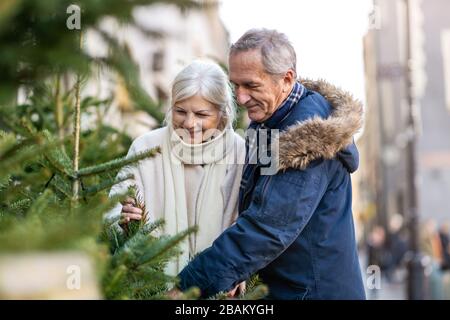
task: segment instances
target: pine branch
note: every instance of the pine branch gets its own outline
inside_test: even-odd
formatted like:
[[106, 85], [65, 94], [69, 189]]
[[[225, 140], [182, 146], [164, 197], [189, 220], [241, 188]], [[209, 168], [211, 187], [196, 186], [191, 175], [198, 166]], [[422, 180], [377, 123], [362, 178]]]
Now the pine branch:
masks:
[[172, 282], [176, 281], [177, 277], [167, 275], [160, 271], [163, 269], [145, 267], [139, 266], [136, 271], [131, 274], [130, 275], [131, 280], [137, 281], [151, 279], [152, 282], [157, 283], [163, 283]]
[[263, 284], [258, 274], [253, 274], [246, 282], [246, 291], [249, 292], [251, 291], [258, 286], [262, 284]]
[[104, 190], [108, 189], [114, 185], [132, 178], [134, 177], [133, 174], [130, 174], [125, 176], [115, 179], [117, 178], [108, 179], [101, 182], [101, 183], [94, 186], [91, 186], [87, 188], [82, 191], [81, 196], [83, 197], [91, 195], [96, 194], [101, 191]]
[[110, 222], [106, 221], [104, 218], [104, 222], [103, 229], [99, 237], [99, 240], [103, 243], [104, 243], [108, 244], [109, 248], [109, 252], [114, 255], [123, 245], [125, 243], [125, 239], [122, 232], [117, 229], [121, 227], [115, 226], [116, 221]]
[[[124, 298], [129, 299], [167, 299], [164, 293], [168, 287], [168, 283], [175, 283], [178, 278], [163, 274], [165, 263], [179, 251], [174, 247], [178, 244], [172, 239], [177, 237], [167, 237], [155, 238], [149, 235], [144, 234], [141, 229], [137, 234], [126, 241], [113, 257], [110, 263], [110, 270], [103, 280], [107, 298], [112, 299]], [[154, 253], [161, 252], [160, 254], [155, 254], [142, 264], [137, 260], [143, 255], [150, 251]], [[128, 270], [124, 276], [120, 270]], [[153, 226], [161, 225], [161, 222], [157, 222]]]
[[10, 153], [14, 151], [13, 150], [17, 149], [18, 145], [17, 138], [13, 133], [10, 133], [3, 131], [0, 130], [0, 159], [4, 158], [2, 157], [7, 157], [9, 152]]
[[163, 219], [160, 219], [150, 224], [145, 224], [143, 227], [142, 232], [145, 234], [150, 234], [157, 229], [162, 227], [165, 223]]
[[196, 287], [191, 287], [193, 288], [190, 288], [184, 292], [182, 294], [180, 297], [181, 300], [195, 300], [200, 298], [201, 294], [201, 293], [200, 289]]
[[114, 297], [114, 293], [120, 290], [120, 286], [122, 285], [122, 282], [126, 275], [127, 269], [128, 268], [124, 265], [120, 265], [117, 269], [116, 268], [111, 276], [111, 280], [110, 281], [104, 280], [108, 283], [107, 284], [104, 288], [104, 293], [106, 298], [110, 299]]
[[57, 144], [62, 146], [49, 149], [49, 151], [44, 153], [44, 158], [48, 161], [55, 171], [60, 173], [61, 175], [66, 176], [73, 179], [75, 178], [75, 174], [72, 168], [72, 164], [70, 159], [63, 147], [63, 142], [65, 141], [57, 142], [51, 133], [46, 130], [42, 132], [48, 142], [52, 144]]
[[[0, 167], [0, 177], [10, 175], [22, 170], [25, 163], [30, 162], [37, 159], [40, 155], [50, 151], [59, 145], [61, 143], [51, 143], [47, 142], [41, 137], [38, 136], [34, 138], [27, 139], [19, 143], [14, 149], [7, 152], [7, 155], [0, 155], [1, 166]], [[35, 144], [28, 146], [32, 140]], [[2, 143], [0, 140], [0, 144]]]
[[64, 156], [61, 155], [65, 152], [64, 151], [57, 148], [55, 148], [46, 153], [44, 153], [44, 159], [48, 162], [44, 164], [45, 167], [49, 167], [52, 171], [52, 172], [57, 173], [63, 176], [66, 176], [73, 179], [75, 178], [75, 174], [73, 172], [71, 167], [68, 167], [64, 165]]
[[43, 144], [44, 140], [42, 135], [35, 134], [34, 136], [25, 138], [21, 138], [12, 133], [7, 133], [3, 131], [0, 131], [0, 160], [4, 160], [12, 156], [27, 147], [31, 147], [37, 145]]
[[48, 205], [50, 202], [50, 198], [53, 196], [51, 191], [47, 190], [45, 190], [34, 202], [30, 207], [27, 214], [29, 215], [40, 216], [47, 209]]
[[9, 209], [13, 212], [19, 212], [29, 208], [31, 203], [31, 200], [29, 199], [22, 199], [18, 200], [9, 205]]
[[56, 190], [59, 192], [60, 192], [67, 198], [71, 198], [72, 194], [72, 190], [71, 188], [72, 186], [58, 175], [55, 175], [51, 181], [50, 185]]
[[118, 159], [113, 160], [99, 165], [83, 168], [77, 172], [77, 176], [80, 177], [98, 174], [105, 172], [110, 171], [121, 168], [127, 165], [133, 164], [145, 159], [156, 156], [156, 155], [161, 152], [160, 146], [137, 154], [130, 157], [125, 157]]
[[148, 263], [155, 259], [164, 253], [171, 248], [177, 245], [182, 241], [190, 234], [198, 231], [197, 225], [188, 229], [174, 236], [168, 238], [159, 242], [152, 248], [143, 254], [142, 256], [138, 257], [136, 263], [139, 265], [143, 265]]
[[268, 292], [268, 287], [265, 285], [259, 285], [252, 290], [241, 297], [239, 298], [242, 300], [258, 300], [262, 299], [268, 295], [269, 291]]
[[[83, 246], [83, 241], [96, 239], [100, 233], [102, 224], [103, 215], [115, 205], [120, 198], [116, 197], [109, 198], [102, 196], [93, 197], [89, 203], [85, 204], [81, 203], [70, 212], [69, 211], [71, 199], [60, 201], [51, 190], [47, 189], [39, 199], [35, 201], [28, 211], [24, 219], [17, 219], [8, 229], [0, 231], [0, 251], [5, 251], [17, 252], [27, 250], [45, 250], [78, 249], [82, 248], [86, 250]], [[92, 246], [91, 242], [88, 247]]]
[[143, 270], [138, 270], [135, 272], [131, 272], [127, 278], [127, 286], [125, 290], [129, 291], [130, 298], [135, 299], [151, 299], [162, 292], [166, 291], [168, 286], [166, 285], [169, 283], [174, 283], [175, 278], [164, 274], [161, 269], [153, 268], [146, 268]]
[[218, 292], [218, 293], [212, 296], [207, 298], [207, 300], [227, 300], [229, 299], [227, 295], [229, 295], [227, 294], [229, 293], [221, 291], [223, 292]]
[[12, 183], [11, 175], [0, 176], [0, 192], [5, 191]]
[[123, 242], [121, 246], [117, 249], [111, 260], [111, 266], [116, 267], [123, 264], [130, 268], [135, 270], [139, 265], [136, 261], [136, 257], [153, 245], [153, 242], [158, 241], [151, 237], [146, 236], [141, 233], [138, 233], [130, 238], [122, 238]]

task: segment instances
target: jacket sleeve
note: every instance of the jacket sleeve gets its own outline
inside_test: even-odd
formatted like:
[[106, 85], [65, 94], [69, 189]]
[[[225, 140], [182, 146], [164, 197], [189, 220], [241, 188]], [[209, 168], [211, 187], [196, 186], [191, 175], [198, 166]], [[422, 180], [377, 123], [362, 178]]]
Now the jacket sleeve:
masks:
[[271, 176], [260, 177], [253, 193], [253, 199], [248, 209], [241, 213], [235, 224], [224, 231], [214, 242], [211, 246], [198, 255], [179, 274], [179, 289], [185, 290], [193, 286], [199, 287], [204, 297], [210, 296], [222, 291], [227, 291], [231, 289], [238, 283], [244, 280], [276, 259], [298, 237], [316, 209], [328, 185], [328, 179], [326, 169], [326, 160], [317, 160], [304, 170], [297, 170], [289, 169]]

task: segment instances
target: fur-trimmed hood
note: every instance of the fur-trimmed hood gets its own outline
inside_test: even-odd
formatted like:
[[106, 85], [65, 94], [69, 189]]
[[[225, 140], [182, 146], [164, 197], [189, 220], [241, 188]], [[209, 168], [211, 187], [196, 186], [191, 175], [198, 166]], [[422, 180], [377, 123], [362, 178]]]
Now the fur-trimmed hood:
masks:
[[363, 108], [361, 103], [353, 98], [351, 94], [340, 89], [322, 80], [314, 81], [307, 79], [301, 79], [300, 82], [308, 89], [319, 93], [329, 102], [333, 110], [331, 114], [328, 118], [324, 119], [317, 117], [300, 122], [290, 127], [285, 131], [281, 133], [278, 139], [278, 170], [285, 170], [289, 168], [301, 169], [305, 169], [311, 161], [319, 158], [330, 159], [335, 157], [337, 153], [352, 143], [354, 135], [361, 129], [363, 122]]

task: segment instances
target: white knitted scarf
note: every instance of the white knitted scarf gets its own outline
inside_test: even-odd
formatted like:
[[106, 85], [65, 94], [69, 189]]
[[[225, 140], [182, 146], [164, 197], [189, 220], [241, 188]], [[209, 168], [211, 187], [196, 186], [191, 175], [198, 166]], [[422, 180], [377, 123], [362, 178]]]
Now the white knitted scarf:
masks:
[[[236, 136], [231, 128], [227, 128], [211, 140], [200, 144], [188, 144], [181, 139], [171, 126], [169, 126], [162, 147], [164, 186], [164, 218], [166, 223], [164, 233], [168, 235], [174, 235], [188, 228], [188, 221], [186, 199], [186, 192], [191, 192], [185, 189], [184, 164], [204, 165], [204, 174], [197, 197], [195, 212], [195, 220], [200, 229], [194, 236], [194, 254], [195, 254], [210, 246], [222, 229], [222, 221], [224, 206], [223, 199], [220, 187], [225, 178], [227, 166], [227, 156], [234, 147]], [[167, 274], [176, 276], [190, 260], [189, 240], [185, 239], [180, 245], [182, 253], [178, 258], [169, 262], [165, 270]]]

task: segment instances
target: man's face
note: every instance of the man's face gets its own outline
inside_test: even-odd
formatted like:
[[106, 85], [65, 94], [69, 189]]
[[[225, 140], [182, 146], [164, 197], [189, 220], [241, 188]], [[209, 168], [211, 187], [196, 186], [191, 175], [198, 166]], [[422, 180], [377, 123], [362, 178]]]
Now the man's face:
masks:
[[269, 118], [273, 114], [290, 92], [293, 82], [294, 75], [290, 70], [285, 76], [276, 76], [266, 73], [263, 66], [259, 50], [251, 50], [232, 54], [229, 58], [229, 62], [230, 80], [234, 87], [235, 94], [238, 104], [246, 108], [250, 119], [257, 122], [263, 122]]

